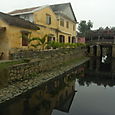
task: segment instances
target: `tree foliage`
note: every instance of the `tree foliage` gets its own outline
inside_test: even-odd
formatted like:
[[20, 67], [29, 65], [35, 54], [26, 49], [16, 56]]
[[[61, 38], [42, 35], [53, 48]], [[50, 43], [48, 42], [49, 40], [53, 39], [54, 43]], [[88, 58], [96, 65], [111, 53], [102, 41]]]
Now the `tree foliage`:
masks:
[[[41, 38], [37, 37], [29, 39], [29, 43], [31, 44], [31, 46], [35, 48], [40, 47], [41, 50], [44, 50], [47, 44], [47, 39], [48, 35], [46, 35], [42, 37]], [[35, 41], [37, 42], [35, 43], [31, 43], [31, 42]]]
[[89, 20], [87, 23], [85, 20], [83, 20], [79, 23], [78, 28], [80, 36], [86, 37], [89, 32], [90, 32], [92, 27], [93, 27], [93, 23]]

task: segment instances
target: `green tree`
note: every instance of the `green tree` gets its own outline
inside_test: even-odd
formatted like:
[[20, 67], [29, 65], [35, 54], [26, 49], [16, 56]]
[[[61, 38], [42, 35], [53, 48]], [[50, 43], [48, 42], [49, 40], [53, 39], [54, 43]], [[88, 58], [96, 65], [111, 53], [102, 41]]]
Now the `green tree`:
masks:
[[114, 31], [115, 31], [115, 27], [112, 27], [111, 30]]
[[86, 36], [90, 33], [92, 26], [93, 28], [93, 23], [89, 20], [87, 23], [85, 20], [83, 20], [79, 23], [78, 27], [79, 33], [79, 35], [83, 37], [88, 37]]
[[87, 26], [88, 30], [91, 30], [92, 26], [93, 28], [93, 24], [90, 19], [87, 23]]
[[[44, 50], [46, 47], [48, 43], [47, 40], [48, 35], [46, 35], [41, 38], [37, 37], [31, 38], [29, 40], [30, 46], [31, 46], [35, 48], [40, 47], [41, 50]], [[34, 41], [36, 41], [36, 43], [31, 43]]]

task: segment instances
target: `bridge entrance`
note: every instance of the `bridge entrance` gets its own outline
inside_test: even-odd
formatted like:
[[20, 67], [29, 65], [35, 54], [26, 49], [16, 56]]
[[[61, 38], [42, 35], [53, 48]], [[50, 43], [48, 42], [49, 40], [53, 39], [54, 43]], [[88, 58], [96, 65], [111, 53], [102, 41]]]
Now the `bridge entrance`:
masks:
[[87, 53], [89, 56], [100, 57], [100, 58], [102, 61], [103, 63], [104, 61], [105, 60], [107, 61], [105, 62], [111, 61], [111, 59], [113, 55], [112, 51], [113, 53], [113, 46], [110, 44], [99, 44], [97, 45], [92, 45], [87, 47]]
[[100, 56], [102, 57], [103, 56], [112, 57], [112, 46], [110, 45], [100, 45], [100, 49], [101, 51]]

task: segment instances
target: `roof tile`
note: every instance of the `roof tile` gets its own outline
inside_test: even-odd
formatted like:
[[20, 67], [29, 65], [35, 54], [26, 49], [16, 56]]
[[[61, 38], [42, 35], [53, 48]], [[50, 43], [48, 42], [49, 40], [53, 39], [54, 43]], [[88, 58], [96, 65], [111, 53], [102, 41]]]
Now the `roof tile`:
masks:
[[36, 30], [39, 30], [39, 27], [36, 25], [30, 22], [23, 19], [12, 16], [4, 13], [0, 12], [0, 19], [4, 20], [4, 21], [10, 25], [24, 28]]

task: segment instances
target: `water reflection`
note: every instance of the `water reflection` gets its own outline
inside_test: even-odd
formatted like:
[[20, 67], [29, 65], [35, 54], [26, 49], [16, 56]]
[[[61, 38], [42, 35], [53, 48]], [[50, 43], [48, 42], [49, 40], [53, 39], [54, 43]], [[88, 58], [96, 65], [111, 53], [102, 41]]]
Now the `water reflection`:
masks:
[[106, 55], [102, 57], [102, 61], [100, 62], [105, 63], [108, 57]]
[[49, 81], [49, 82], [46, 83], [37, 88], [32, 91], [27, 93], [27, 94], [20, 97], [6, 104], [1, 105], [0, 108], [0, 115], [51, 115], [51, 114], [53, 110], [54, 109], [65, 112], [69, 112], [70, 107], [71, 105], [76, 91], [75, 90], [75, 83], [76, 75], [70, 74], [69, 73], [65, 76], [61, 76]]
[[6, 69], [1, 69], [0, 67], [0, 89], [6, 86], [7, 86], [8, 82], [8, 70]]
[[0, 105], [0, 115], [114, 115], [114, 111], [115, 101], [113, 101], [115, 96], [115, 87], [112, 86], [115, 86], [115, 60], [110, 61], [106, 63], [101, 63], [101, 58], [95, 59], [97, 58], [92, 58], [91, 60], [69, 72], [64, 75], [55, 78], [33, 90], [7, 103]]
[[84, 67], [85, 67], [84, 72], [84, 76], [82, 77], [77, 76], [79, 77], [77, 77], [78, 79], [79, 84], [83, 86], [86, 85], [88, 86], [92, 83], [96, 83], [98, 85], [103, 85], [104, 87], [109, 86], [111, 87], [115, 85], [115, 71], [114, 69], [115, 65], [114, 58], [112, 61], [105, 63], [101, 62], [100, 58], [92, 58], [91, 60], [86, 63]]

